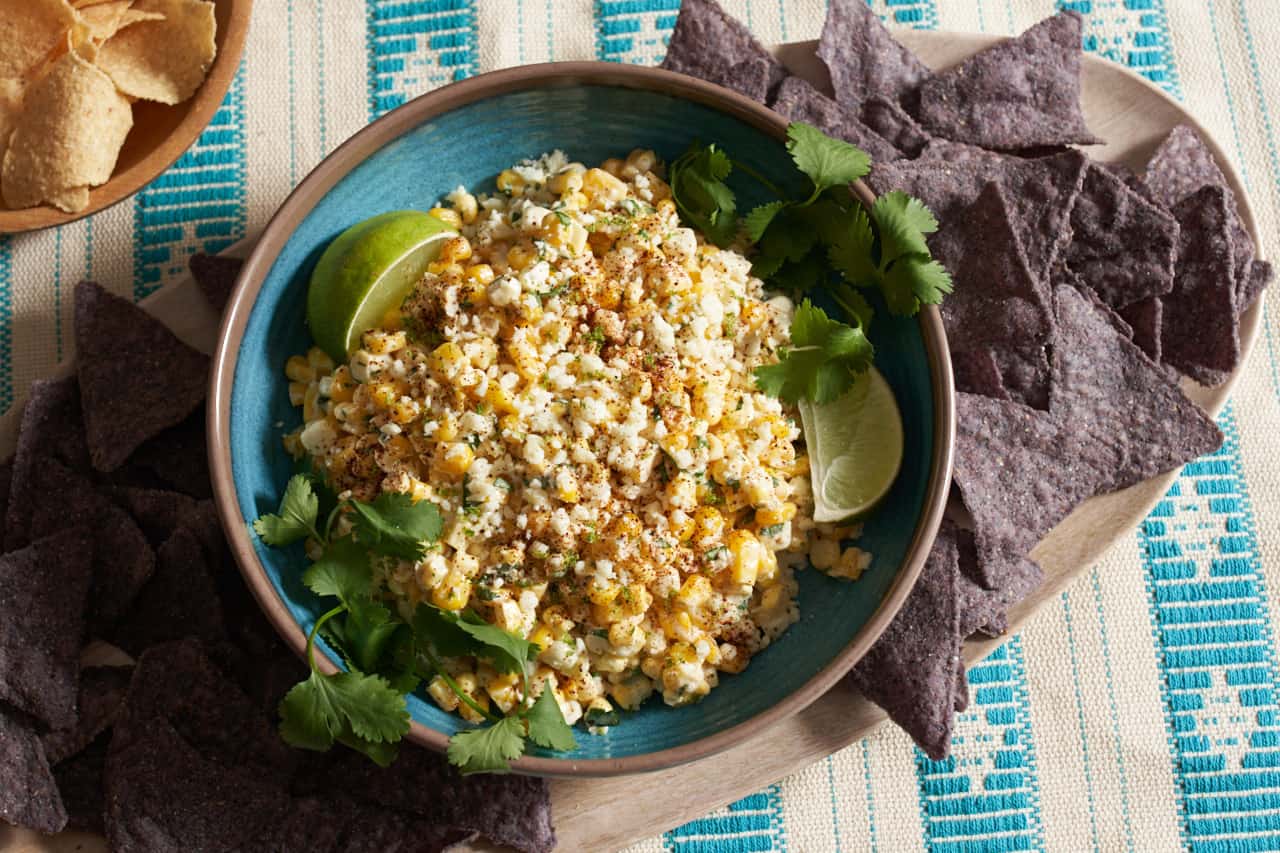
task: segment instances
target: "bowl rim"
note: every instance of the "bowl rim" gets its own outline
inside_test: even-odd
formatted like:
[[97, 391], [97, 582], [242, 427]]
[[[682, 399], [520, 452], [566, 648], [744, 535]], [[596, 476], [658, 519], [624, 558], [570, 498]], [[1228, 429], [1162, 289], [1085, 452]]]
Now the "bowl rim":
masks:
[[133, 197], [166, 171], [196, 142], [220, 107], [240, 67], [252, 15], [253, 0], [213, 0], [215, 5], [227, 3], [227, 25], [221, 36], [217, 54], [200, 86], [187, 102], [190, 110], [169, 135], [134, 165], [120, 172], [114, 172], [106, 182], [90, 189], [90, 202], [82, 211], [67, 213], [47, 203], [27, 208], [7, 209], [0, 202], [0, 235], [28, 233], [69, 224], [111, 208]]
[[[480, 100], [530, 89], [583, 85], [610, 86], [672, 95], [722, 112], [784, 142], [787, 120], [740, 94], [704, 81], [662, 69], [593, 61], [526, 65], [490, 72], [447, 85], [405, 103], [360, 130], [323, 159], [289, 195], [269, 221], [243, 267], [223, 317], [211, 371], [207, 419], [209, 457], [217, 511], [235, 560], [260, 607], [282, 639], [301, 657], [305, 652], [306, 635], [293, 619], [257, 557], [241, 513], [232, 475], [230, 443], [231, 400], [240, 346], [261, 286], [299, 221], [307, 215], [327, 192], [371, 154], [433, 117]], [[929, 304], [918, 315], [932, 382], [934, 440], [927, 488], [906, 557], [875, 611], [850, 643], [796, 691], [752, 717], [689, 743], [632, 756], [581, 760], [526, 755], [510, 763], [514, 772], [545, 776], [607, 776], [654, 771], [686, 763], [720, 752], [807, 707], [841, 679], [875, 642], [904, 603], [924, 565], [940, 525], [950, 489], [955, 437], [955, 397], [952, 371], [941, 315], [937, 307]], [[406, 739], [441, 753], [447, 748], [448, 736], [413, 719]], [[326, 655], [316, 661], [322, 673], [339, 671]], [[864, 199], [873, 197], [863, 184], [857, 188]]]

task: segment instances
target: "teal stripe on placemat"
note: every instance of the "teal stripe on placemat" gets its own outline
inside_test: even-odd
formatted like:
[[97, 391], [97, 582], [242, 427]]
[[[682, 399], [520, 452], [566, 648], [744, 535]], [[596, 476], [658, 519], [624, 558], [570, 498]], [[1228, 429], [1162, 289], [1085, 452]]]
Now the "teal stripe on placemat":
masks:
[[1056, 9], [1079, 12], [1084, 19], [1083, 47], [1131, 69], [1153, 81], [1171, 93], [1180, 96], [1177, 72], [1170, 47], [1165, 0], [1057, 0]]
[[177, 162], [136, 196], [134, 203], [135, 238], [134, 253], [134, 299], [141, 299], [156, 290], [167, 280], [185, 274], [187, 259], [197, 251], [216, 253], [245, 235], [246, 211], [246, 149], [244, 129], [244, 68], [242, 63], [221, 106], [195, 144]]
[[764, 791], [744, 798], [703, 818], [693, 821], [667, 833], [664, 839], [667, 849], [680, 853], [750, 853], [754, 851], [783, 851], [787, 849], [785, 828], [783, 822], [779, 787], [775, 784]]
[[941, 853], [966, 853], [972, 851], [1042, 850], [1044, 846], [1036, 753], [1030, 721], [1023, 652], [1020, 640], [1016, 636], [969, 671], [971, 707], [957, 716], [950, 757], [937, 762], [915, 750], [924, 849]]
[[[1194, 851], [1270, 849], [1263, 840], [1280, 832], [1280, 815], [1276, 811], [1280, 781], [1280, 706], [1277, 702], [1276, 656], [1270, 626], [1268, 597], [1255, 532], [1255, 521], [1242, 471], [1235, 415], [1230, 405], [1218, 419], [1227, 439], [1219, 452], [1185, 466], [1166, 497], [1139, 530], [1164, 700], [1184, 844]], [[1232, 555], [1229, 579], [1221, 580], [1224, 553]], [[1193, 571], [1162, 572], [1161, 567], [1172, 561]]]
[[376, 118], [412, 98], [438, 87], [476, 74], [479, 64], [475, 0], [367, 0], [367, 44], [369, 67], [370, 118]]

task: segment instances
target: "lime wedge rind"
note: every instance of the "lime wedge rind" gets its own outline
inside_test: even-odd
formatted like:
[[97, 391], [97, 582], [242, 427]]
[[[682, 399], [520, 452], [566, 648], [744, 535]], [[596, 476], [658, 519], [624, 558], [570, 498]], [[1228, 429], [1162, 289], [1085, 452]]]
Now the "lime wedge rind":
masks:
[[381, 214], [353, 225], [332, 241], [322, 254], [312, 273], [308, 295], [307, 316], [312, 335], [318, 345], [337, 361], [345, 361], [358, 344], [363, 332], [380, 324], [389, 309], [397, 307], [437, 255], [444, 241], [455, 234], [449, 225], [421, 211], [402, 210]]

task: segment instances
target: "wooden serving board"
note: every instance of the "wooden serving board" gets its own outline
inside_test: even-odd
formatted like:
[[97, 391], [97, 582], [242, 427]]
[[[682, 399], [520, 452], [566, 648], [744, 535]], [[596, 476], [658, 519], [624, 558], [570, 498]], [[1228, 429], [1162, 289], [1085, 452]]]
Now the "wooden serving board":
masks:
[[[552, 781], [553, 817], [562, 851], [611, 851], [680, 825], [755, 792], [861, 739], [886, 720], [885, 714], [842, 683], [801, 713], [779, 723], [755, 740], [685, 766], [638, 776]], [[1207, 138], [1239, 200], [1241, 213], [1257, 244], [1261, 246], [1253, 215], [1239, 175], [1209, 134], [1188, 112], [1149, 82], [1119, 65], [1086, 55], [1082, 75], [1084, 110], [1091, 130], [1112, 142], [1089, 150], [1095, 158], [1123, 161], [1140, 169], [1157, 144], [1176, 124], [1192, 124]], [[1010, 613], [1010, 632], [1016, 632], [1043, 604], [1058, 597], [1067, 586], [1145, 517], [1176, 477], [1176, 471], [1123, 491], [1087, 501], [1052, 531], [1031, 554], [1045, 569], [1045, 584]], [[169, 285], [143, 303], [192, 345], [211, 352], [217, 336], [217, 320], [189, 279]], [[933, 68], [946, 67], [1000, 39], [990, 36], [895, 30], [895, 34]], [[44, 851], [95, 853], [106, 849], [103, 839], [79, 833], [44, 836], [0, 825], [0, 852], [21, 853]], [[816, 42], [782, 45], [775, 53], [794, 71], [829, 92], [829, 78], [814, 52]], [[1209, 390], [1188, 381], [1183, 386], [1191, 398], [1214, 414], [1226, 403], [1233, 381]], [[1241, 342], [1246, 358], [1256, 338], [1262, 314], [1261, 299], [1242, 319]], [[964, 659], [972, 665], [1001, 644], [1003, 639], [969, 641], [964, 647]], [[0, 420], [0, 455], [11, 449], [17, 425], [15, 410]], [[230, 252], [246, 253], [253, 241], [245, 240]]]

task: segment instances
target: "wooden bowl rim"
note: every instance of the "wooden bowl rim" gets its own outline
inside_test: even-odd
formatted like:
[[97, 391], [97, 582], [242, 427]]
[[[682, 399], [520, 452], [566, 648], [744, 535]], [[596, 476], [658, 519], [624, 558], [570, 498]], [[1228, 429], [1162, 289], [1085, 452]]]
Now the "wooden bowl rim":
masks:
[[114, 173], [107, 182], [91, 189], [89, 205], [81, 211], [67, 213], [47, 204], [29, 208], [9, 209], [0, 204], [0, 234], [16, 234], [69, 224], [118, 204], [136, 194], [176, 162], [198, 138], [218, 110], [239, 68], [251, 17], [253, 0], [211, 0], [216, 4], [226, 4], [229, 8], [226, 26], [221, 30], [217, 56], [200, 88], [187, 101], [173, 107], [187, 106], [187, 114], [172, 132], [143, 158], [125, 170]]

